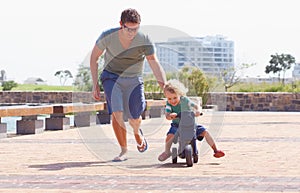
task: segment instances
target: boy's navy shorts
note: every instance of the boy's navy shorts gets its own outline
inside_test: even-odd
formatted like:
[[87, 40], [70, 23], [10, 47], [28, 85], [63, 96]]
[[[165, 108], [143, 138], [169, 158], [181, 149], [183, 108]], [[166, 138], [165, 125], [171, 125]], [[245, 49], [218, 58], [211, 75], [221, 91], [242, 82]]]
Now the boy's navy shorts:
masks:
[[[200, 141], [204, 140], [202, 139], [204, 138], [200, 136], [205, 130], [206, 132], [206, 128], [205, 127], [201, 125], [197, 125], [196, 132], [196, 138]], [[169, 134], [173, 134], [174, 136], [177, 131], [178, 129], [178, 124], [174, 123], [171, 123], [171, 126], [167, 134], [167, 135]]]

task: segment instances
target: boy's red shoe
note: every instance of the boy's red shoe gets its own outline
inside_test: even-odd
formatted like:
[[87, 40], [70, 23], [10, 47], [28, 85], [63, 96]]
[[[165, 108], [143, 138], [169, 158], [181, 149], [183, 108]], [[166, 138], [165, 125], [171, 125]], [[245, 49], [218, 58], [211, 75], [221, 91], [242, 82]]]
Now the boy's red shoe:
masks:
[[214, 157], [219, 158], [225, 156], [225, 153], [223, 151], [219, 150], [218, 150], [214, 152]]

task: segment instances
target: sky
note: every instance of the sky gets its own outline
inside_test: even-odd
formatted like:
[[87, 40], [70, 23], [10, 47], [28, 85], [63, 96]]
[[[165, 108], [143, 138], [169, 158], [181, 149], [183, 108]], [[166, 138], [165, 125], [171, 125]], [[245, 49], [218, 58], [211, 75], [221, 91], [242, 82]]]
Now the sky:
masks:
[[[70, 70], [75, 77], [79, 66], [85, 59], [93, 47], [98, 36], [106, 29], [119, 26], [121, 12], [127, 8], [134, 8], [138, 10], [141, 16], [143, 26], [162, 26], [167, 29], [175, 30], [193, 36], [201, 37], [209, 35], [222, 35], [235, 43], [235, 64], [253, 63], [257, 64], [245, 72], [244, 76], [255, 77], [268, 77], [264, 71], [269, 62], [271, 54], [290, 54], [295, 57], [297, 62], [300, 62], [300, 33], [299, 10], [297, 0], [188, 0], [184, 1], [174, 0], [153, 0], [149, 1], [135, 0], [110, 1], [92, 0], [1, 0], [0, 4], [0, 70], [5, 70], [8, 79], [21, 83], [29, 77], [37, 77], [47, 81], [50, 85], [59, 85], [59, 79], [53, 75], [60, 70]], [[291, 69], [286, 76], [291, 76]], [[71, 84], [72, 80], [68, 80], [67, 84]]]

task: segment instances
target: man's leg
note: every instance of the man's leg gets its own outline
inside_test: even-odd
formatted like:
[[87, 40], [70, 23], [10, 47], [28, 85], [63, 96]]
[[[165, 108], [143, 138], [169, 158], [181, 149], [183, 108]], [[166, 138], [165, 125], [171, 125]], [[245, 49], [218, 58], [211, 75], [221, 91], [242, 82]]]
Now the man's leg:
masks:
[[129, 119], [129, 123], [133, 129], [136, 142], [137, 142], [137, 147], [138, 151], [142, 153], [143, 152], [147, 150], [148, 149], [148, 145], [146, 140], [144, 136], [143, 135], [141, 128], [140, 130], [141, 121], [141, 117], [137, 119]]
[[141, 117], [137, 119], [128, 119], [130, 125], [133, 129], [134, 134], [136, 142], [138, 143], [136, 144], [140, 144], [142, 143], [142, 139], [139, 133], [140, 126], [141, 124]]
[[116, 137], [119, 144], [121, 148], [121, 152], [119, 156], [122, 156], [126, 154], [127, 152], [127, 136], [126, 127], [123, 118], [123, 112], [119, 111], [117, 112], [113, 112], [112, 115], [112, 124], [114, 131]]

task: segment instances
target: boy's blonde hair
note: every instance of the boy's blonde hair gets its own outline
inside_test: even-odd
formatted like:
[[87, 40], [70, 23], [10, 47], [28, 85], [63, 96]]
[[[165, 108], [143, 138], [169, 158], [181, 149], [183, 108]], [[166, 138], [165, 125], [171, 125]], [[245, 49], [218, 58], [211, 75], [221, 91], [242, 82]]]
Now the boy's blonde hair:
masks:
[[178, 95], [182, 96], [186, 96], [186, 94], [188, 91], [187, 87], [186, 89], [185, 86], [181, 82], [175, 79], [173, 79], [169, 80], [165, 85], [164, 88], [164, 92], [168, 91], [168, 92], [177, 94]]

